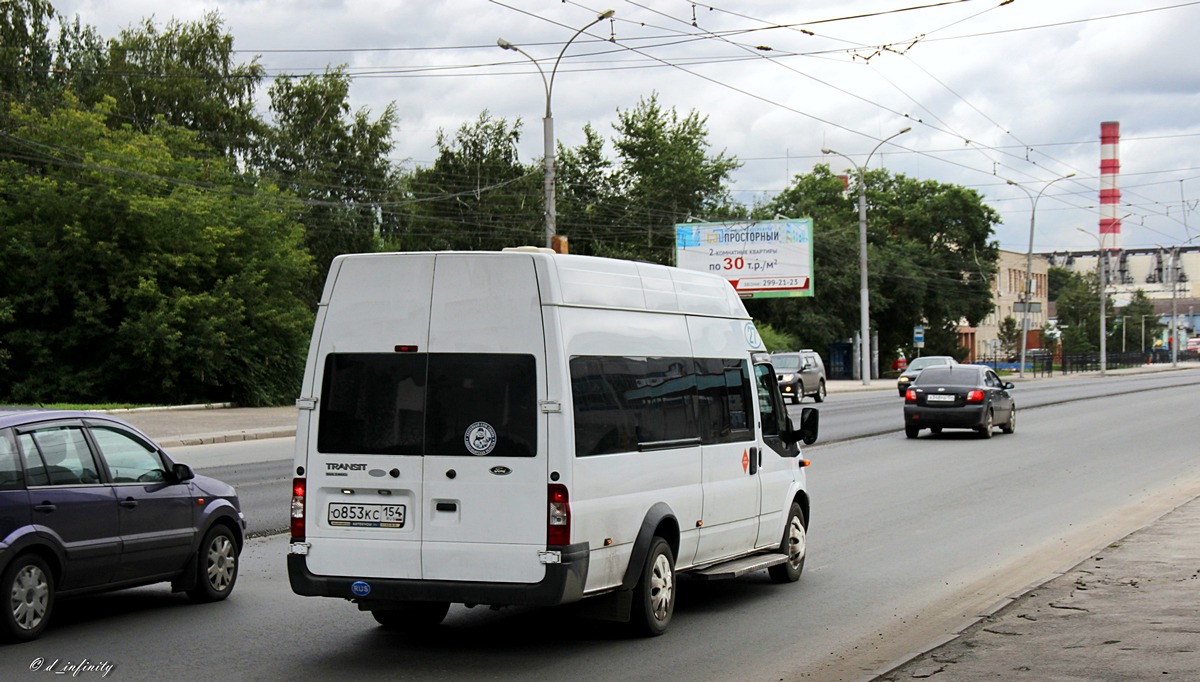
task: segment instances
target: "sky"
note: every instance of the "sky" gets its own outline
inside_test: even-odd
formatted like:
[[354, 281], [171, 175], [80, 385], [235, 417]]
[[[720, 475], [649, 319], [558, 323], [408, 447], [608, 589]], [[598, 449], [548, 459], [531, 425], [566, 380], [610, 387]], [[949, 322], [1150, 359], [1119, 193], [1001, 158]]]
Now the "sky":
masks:
[[[1100, 123], [1120, 123], [1121, 248], [1200, 244], [1200, 56], [1195, 29], [1200, 23], [1200, 0], [706, 0], [235, 0], [51, 0], [58, 11], [92, 25], [106, 39], [151, 17], [158, 25], [219, 12], [241, 61], [259, 60], [270, 76], [316, 73], [344, 63], [352, 76], [351, 105], [378, 114], [393, 102], [398, 115], [394, 156], [400, 163], [431, 165], [438, 130], [451, 134], [483, 113], [522, 122], [521, 158], [531, 164], [542, 158], [546, 90], [532, 59], [549, 75], [557, 64], [550, 101], [557, 141], [569, 147], [580, 145], [586, 123], [606, 137], [609, 158], [616, 117], [653, 94], [664, 108], [706, 116], [710, 152], [736, 157], [743, 164], [733, 176], [734, 199], [749, 205], [769, 198], [818, 164], [856, 174], [853, 163], [973, 189], [1003, 218], [994, 235], [1003, 250], [1027, 252], [1033, 215], [1033, 251], [1094, 250], [1099, 243]], [[614, 15], [571, 37], [610, 8]], [[498, 48], [501, 37], [530, 56]], [[848, 157], [821, 154], [826, 147]]]

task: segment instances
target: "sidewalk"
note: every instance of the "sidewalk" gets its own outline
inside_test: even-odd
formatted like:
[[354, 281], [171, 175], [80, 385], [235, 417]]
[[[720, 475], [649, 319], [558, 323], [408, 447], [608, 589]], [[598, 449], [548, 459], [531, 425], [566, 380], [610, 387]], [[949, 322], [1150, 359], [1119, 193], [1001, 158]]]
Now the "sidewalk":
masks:
[[151, 408], [109, 411], [112, 415], [133, 425], [153, 438], [164, 448], [294, 436], [298, 412], [295, 407], [243, 408], [196, 405], [164, 409]]
[[1071, 681], [1200, 680], [1200, 498], [1193, 499], [1068, 571], [1033, 589], [965, 630], [950, 641], [876, 678], [876, 682], [987, 680]]

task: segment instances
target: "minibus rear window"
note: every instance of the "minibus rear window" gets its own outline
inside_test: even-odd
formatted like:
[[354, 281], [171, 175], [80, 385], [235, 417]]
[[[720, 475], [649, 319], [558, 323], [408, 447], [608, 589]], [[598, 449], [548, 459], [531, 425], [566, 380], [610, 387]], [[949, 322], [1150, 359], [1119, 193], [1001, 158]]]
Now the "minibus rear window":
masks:
[[318, 427], [317, 450], [322, 453], [359, 454], [499, 456], [533, 457], [536, 453], [536, 364], [533, 355], [507, 354], [346, 353], [329, 355], [326, 359]]

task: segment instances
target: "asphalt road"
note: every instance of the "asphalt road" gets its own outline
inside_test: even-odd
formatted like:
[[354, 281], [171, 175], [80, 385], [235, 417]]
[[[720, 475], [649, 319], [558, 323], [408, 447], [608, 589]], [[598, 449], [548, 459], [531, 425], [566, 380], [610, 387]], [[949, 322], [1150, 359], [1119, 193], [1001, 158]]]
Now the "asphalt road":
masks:
[[[1109, 380], [1018, 389], [1023, 412], [1017, 433], [982, 441], [965, 431], [905, 440], [895, 393], [834, 396], [822, 406], [822, 443], [807, 449], [813, 505], [809, 560], [800, 583], [773, 586], [762, 573], [724, 584], [682, 582], [676, 618], [665, 637], [627, 640], [613, 626], [572, 618], [569, 609], [452, 609], [445, 625], [416, 640], [388, 634], [345, 601], [296, 597], [288, 587], [284, 562], [286, 536], [276, 535], [248, 543], [237, 590], [225, 603], [196, 607], [161, 586], [65, 602], [45, 636], [34, 644], [0, 650], [0, 679], [43, 679], [29, 669], [34, 659], [109, 661], [116, 666], [109, 679], [209, 679], [216, 669], [223, 679], [497, 679], [660, 680], [664, 677], [701, 680], [865, 680], [945, 636], [999, 600], [1064, 569], [1200, 491], [1200, 422], [1193, 415], [1200, 398], [1200, 373], [1184, 372], [1123, 384]], [[266, 489], [290, 476], [290, 461], [271, 457], [275, 445], [291, 456], [285, 438], [254, 454], [268, 462], [262, 468], [234, 464]], [[198, 451], [193, 464], [232, 474], [219, 450]], [[1043, 390], [1065, 391], [1063, 404], [1035, 407]], [[837, 435], [855, 423], [866, 433], [882, 428], [883, 435]], [[174, 447], [171, 454], [186, 462], [184, 449]]]

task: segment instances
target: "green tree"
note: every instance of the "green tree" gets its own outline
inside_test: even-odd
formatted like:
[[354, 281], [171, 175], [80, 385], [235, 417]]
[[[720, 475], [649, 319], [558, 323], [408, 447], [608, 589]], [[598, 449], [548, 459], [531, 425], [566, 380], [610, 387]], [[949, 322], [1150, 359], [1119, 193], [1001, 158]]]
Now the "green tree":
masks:
[[707, 119], [694, 111], [682, 116], [673, 109], [663, 109], [655, 94], [643, 99], [632, 109], [618, 112], [613, 143], [618, 158], [607, 183], [616, 199], [608, 204], [609, 229], [623, 242], [634, 249], [638, 259], [663, 263], [673, 263], [675, 243], [675, 224], [702, 217], [729, 204], [727, 185], [732, 172], [741, 165], [738, 161], [722, 152], [713, 157], [709, 154]]
[[1059, 294], [1068, 283], [1071, 277], [1071, 271], [1065, 268], [1059, 267], [1049, 267], [1047, 277], [1047, 289], [1048, 301], [1057, 301]]
[[797, 347], [825, 349], [832, 343], [852, 337], [859, 324], [858, 293], [859, 289], [857, 249], [858, 231], [856, 218], [844, 212], [843, 180], [832, 173], [827, 165], [818, 165], [812, 173], [795, 176], [791, 185], [768, 202], [755, 208], [752, 214], [757, 219], [770, 219], [777, 215], [813, 219], [814, 297], [805, 298], [747, 300], [747, 307], [752, 315], [797, 338]]
[[1020, 346], [1021, 342], [1021, 328], [1017, 320], [1011, 316], [1006, 316], [1000, 323], [997, 335], [1003, 354], [1007, 357], [1012, 357]]
[[557, 188], [556, 199], [558, 232], [570, 236], [572, 252], [596, 255], [617, 253], [628, 248], [629, 235], [621, 233], [614, 224], [621, 216], [624, 210], [615, 182], [614, 163], [606, 157], [604, 150], [605, 141], [602, 135], [589, 124], [584, 125], [585, 142], [575, 148], [567, 148], [559, 144], [556, 156], [556, 170]]
[[258, 163], [269, 178], [300, 200], [294, 205], [298, 219], [305, 227], [305, 243], [316, 264], [316, 276], [308, 288], [309, 301], [316, 302], [332, 259], [342, 253], [374, 251], [385, 226], [382, 205], [394, 195], [395, 175], [389, 156], [393, 148], [392, 135], [396, 114], [392, 103], [374, 121], [366, 108], [352, 113], [348, 102], [350, 78], [342, 67], [317, 75], [278, 78], [269, 90], [274, 123], [265, 133]]
[[462, 125], [452, 137], [439, 129], [436, 145], [439, 154], [431, 167], [416, 169], [406, 183], [412, 199], [398, 234], [389, 235], [388, 243], [413, 248], [482, 250], [524, 245], [544, 245], [542, 174], [540, 168], [524, 164], [519, 160], [518, 145], [521, 134], [521, 119], [510, 122], [484, 111], [475, 121]]
[[215, 160], [194, 133], [166, 125], [147, 131], [107, 126], [116, 104], [101, 100], [98, 112], [85, 112], [68, 96], [62, 108], [46, 113], [21, 104], [11, 109], [12, 136], [24, 140], [31, 152], [25, 159], [0, 160], [0, 256], [0, 345], [6, 357], [6, 380], [0, 383], [0, 402], [105, 401], [165, 402], [231, 400], [244, 404], [280, 403], [295, 396], [313, 316], [297, 293], [311, 273], [311, 260], [301, 247], [302, 229], [278, 210], [283, 197], [271, 186], [236, 172], [229, 161]]
[[0, 3], [0, 103], [9, 98], [19, 100], [40, 95], [48, 86], [51, 78], [54, 46], [49, 36], [52, 22], [57, 14], [49, 0], [6, 0]]
[[694, 111], [682, 117], [673, 109], [664, 111], [654, 94], [629, 111], [619, 111], [613, 145], [617, 153], [616, 161], [608, 159], [604, 152], [605, 140], [590, 124], [584, 127], [585, 142], [575, 149], [558, 148], [559, 232], [571, 235], [573, 252], [672, 264], [674, 256], [674, 224], [691, 220], [715, 221], [750, 218], [748, 209], [732, 200], [726, 187], [731, 173], [741, 164], [723, 153], [710, 156], [706, 120]]
[[765, 347], [769, 352], [782, 352], [793, 351], [801, 347], [795, 337], [789, 334], [781, 332], [768, 324], [760, 323], [756, 326]]
[[[3, 123], [10, 102], [20, 102], [43, 109], [51, 109], [61, 105], [63, 92], [68, 89], [78, 92], [96, 80], [103, 57], [103, 43], [93, 29], [81, 24], [78, 19], [69, 22], [56, 12], [48, 0], [4, 0], [0, 5], [0, 130], [7, 128]], [[50, 37], [56, 24], [59, 31], [58, 39]]]
[[[1144, 350], [1146, 346], [1152, 345], [1157, 327], [1158, 316], [1155, 312], [1154, 304], [1145, 294], [1144, 290], [1139, 288], [1135, 291], [1127, 305], [1118, 309], [1119, 321], [1119, 328], [1114, 335], [1120, 335], [1125, 342], [1121, 345], [1127, 347], [1132, 346]], [[1149, 320], [1149, 327], [1145, 326]]]
[[[998, 249], [990, 239], [999, 217], [974, 191], [930, 181], [919, 181], [879, 170], [866, 173], [866, 195], [868, 207], [868, 279], [872, 325], [878, 332], [884, 363], [891, 359], [894, 349], [908, 348], [914, 325], [921, 324], [926, 328], [924, 353], [962, 356], [957, 330], [962, 319], [974, 324], [992, 311], [991, 286], [997, 267]], [[852, 338], [859, 328], [859, 234], [856, 186], [846, 187], [841, 177], [832, 173], [828, 166], [819, 166], [810, 174], [796, 176], [791, 187], [755, 210], [755, 216], [813, 217], [814, 223], [814, 295], [813, 299], [773, 301], [755, 309], [773, 324], [798, 335], [804, 345], [823, 347], [834, 340]]]
[[107, 95], [116, 99], [115, 126], [130, 123], [144, 132], [161, 122], [195, 131], [199, 138], [219, 153], [245, 155], [252, 151], [257, 137], [262, 131], [262, 124], [255, 111], [255, 91], [265, 72], [256, 57], [246, 64], [235, 60], [232, 35], [226, 31], [220, 15], [214, 10], [195, 22], [181, 22], [173, 19], [160, 29], [152, 19], [145, 19], [139, 27], [122, 30], [116, 38], [109, 41], [101, 78], [92, 91], [79, 93], [91, 102]]
[[907, 342], [912, 325], [924, 320], [926, 328], [926, 352], [964, 356], [956, 331], [962, 320], [972, 327], [993, 311], [992, 289], [1000, 253], [993, 239], [995, 225], [1001, 220], [976, 191], [931, 180], [917, 180], [879, 170], [867, 174], [868, 205], [871, 226], [869, 241], [880, 253], [876, 261], [881, 268], [871, 273], [879, 284], [879, 295], [873, 291], [872, 316], [878, 326], [884, 349]]
[[[1064, 353], [1095, 352], [1099, 346], [1099, 285], [1096, 277], [1079, 273], [1072, 273], [1059, 291], [1056, 303], [1058, 326], [1063, 329], [1062, 346]], [[1112, 311], [1111, 300], [1106, 300], [1106, 311]]]

